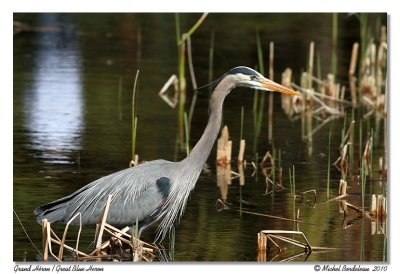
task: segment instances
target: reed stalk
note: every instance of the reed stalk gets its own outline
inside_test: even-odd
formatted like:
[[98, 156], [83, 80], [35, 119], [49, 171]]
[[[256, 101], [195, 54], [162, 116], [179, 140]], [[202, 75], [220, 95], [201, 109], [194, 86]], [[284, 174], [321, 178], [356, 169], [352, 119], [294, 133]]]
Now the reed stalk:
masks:
[[[213, 73], [214, 55], [214, 46], [215, 36], [215, 32], [216, 31], [212, 30], [211, 34], [209, 52], [209, 60], [208, 69], [209, 67], [208, 74], [208, 81], [210, 84], [213, 80]], [[211, 86], [209, 89], [209, 98], [211, 95]]]
[[[255, 127], [254, 142], [254, 152], [257, 148], [259, 135], [260, 135], [261, 128], [264, 109], [265, 94], [266, 93], [262, 92], [259, 94], [259, 91], [256, 91], [254, 96], [253, 107], [253, 113], [254, 119], [253, 117]], [[256, 30], [256, 41], [257, 51], [258, 61], [259, 71], [263, 76], [265, 72], [264, 69], [263, 53], [262, 50], [260, 35], [258, 30]], [[258, 93], [260, 96], [260, 100], [258, 102]]]
[[[238, 158], [238, 164], [240, 165], [239, 169], [239, 171], [241, 167], [243, 169], [244, 160], [245, 144], [246, 144], [244, 139], [241, 139], [240, 142], [240, 146]], [[241, 182], [243, 180], [244, 183], [244, 172], [243, 174], [243, 178], [241, 178]]]
[[281, 151], [279, 148], [278, 153], [278, 174], [279, 184], [282, 188], [283, 186], [283, 169], [281, 165]]
[[361, 92], [361, 87], [360, 89], [362, 76], [364, 73], [366, 64], [365, 64], [368, 41], [368, 14], [366, 13], [360, 13], [359, 17], [360, 23], [360, 57], [359, 62], [360, 62], [358, 74], [359, 84], [358, 93], [358, 97], [361, 102], [362, 95]]
[[360, 241], [360, 261], [365, 261], [365, 230], [365, 222], [361, 222], [361, 226]]
[[[316, 74], [317, 72], [317, 79], [322, 79], [321, 61], [321, 59], [319, 51], [318, 51], [316, 55], [316, 62], [317, 67], [316, 70], [317, 68]], [[322, 84], [320, 81], [318, 82], [317, 83], [318, 87], [318, 91], [321, 92]]]
[[293, 198], [294, 193], [293, 195], [293, 187], [292, 176], [290, 166], [289, 168], [289, 181], [290, 187], [291, 195]]
[[252, 108], [253, 116], [253, 124], [255, 130], [257, 126], [257, 115], [258, 103], [259, 91], [257, 90], [254, 91], [253, 100], [253, 104]]
[[122, 94], [122, 76], [119, 76], [118, 81], [118, 114], [119, 120], [122, 120], [122, 112], [121, 108]]
[[[351, 127], [350, 132], [349, 143], [350, 141], [349, 150], [349, 171], [350, 169], [349, 175], [352, 176], [353, 176], [354, 160], [354, 130], [355, 126]], [[355, 123], [354, 116], [354, 107], [352, 110], [352, 123]]]
[[345, 145], [345, 139], [346, 131], [346, 127], [347, 115], [345, 115], [344, 117], [343, 128], [342, 126], [341, 137], [341, 144], [342, 146]]
[[193, 34], [200, 26], [204, 21], [208, 14], [209, 13], [203, 13], [201, 17], [198, 20], [189, 30], [189, 31], [183, 34], [181, 40], [180, 39], [179, 44], [183, 44], [187, 38]]
[[132, 160], [135, 159], [135, 155], [136, 153], [135, 149], [136, 145], [136, 141], [137, 123], [137, 119], [135, 111], [136, 92], [138, 83], [139, 70], [137, 70], [134, 82], [133, 90], [132, 95]]
[[243, 136], [244, 120], [244, 108], [245, 107], [241, 106], [241, 117], [240, 122], [241, 120], [240, 127], [240, 140], [243, 140]]
[[[293, 167], [292, 172], [290, 167], [289, 169], [289, 176], [290, 180], [291, 194], [293, 205], [292, 207], [293, 211], [293, 219], [296, 219], [296, 208], [295, 203], [296, 199], [295, 180], [295, 168], [293, 164], [292, 169]], [[293, 225], [295, 225], [294, 223]]]
[[[373, 155], [374, 139], [374, 131], [372, 127], [371, 129], [371, 137], [370, 141], [371, 139], [370, 150], [370, 177], [369, 177], [371, 182], [372, 182], [373, 174]], [[371, 190], [372, 192], [372, 187]]]
[[338, 13], [333, 13], [332, 16], [332, 46], [331, 65], [331, 73], [335, 75], [336, 75], [337, 69], [337, 50], [338, 30]]
[[241, 168], [243, 169], [244, 154], [245, 146], [245, 139], [244, 141], [243, 136], [244, 118], [244, 108], [242, 105], [241, 109], [240, 128], [240, 146], [238, 158], [238, 164], [242, 165]]
[[264, 74], [264, 64], [263, 53], [261, 44], [261, 40], [259, 32], [259, 30], [256, 30], [256, 39], [257, 53], [258, 61], [259, 71], [263, 76]]
[[170, 247], [169, 254], [172, 261], [174, 261], [175, 247], [175, 241], [176, 237], [175, 232], [175, 228], [174, 225], [170, 231], [170, 241], [169, 245]]
[[[274, 96], [273, 92], [270, 92], [269, 95], [268, 118], [268, 141], [271, 142], [273, 137], [273, 94]], [[274, 81], [274, 71], [273, 67], [274, 59], [274, 42], [270, 42], [269, 47], [270, 51], [269, 52], [269, 76], [270, 80]]]
[[362, 119], [360, 119], [359, 124], [359, 161], [361, 164], [362, 156], [362, 148], [363, 144], [362, 139]]
[[[181, 34], [180, 22], [179, 18], [179, 14], [175, 13], [176, 33], [176, 40], [178, 51], [178, 67], [179, 89], [179, 100], [178, 121], [178, 125], [179, 139], [180, 141], [184, 140], [184, 114], [185, 110], [184, 109], [186, 98], [186, 89], [185, 66], [185, 50], [187, 41], [190, 37], [200, 26], [204, 21], [208, 14], [209, 13], [204, 13], [196, 23], [190, 28], [188, 32]], [[183, 144], [183, 142], [180, 143]]]
[[387, 261], [387, 238], [389, 237], [382, 237], [384, 238], [383, 241], [383, 250], [382, 261], [385, 262]]
[[281, 149], [279, 149], [278, 152], [278, 167], [281, 168]]
[[[181, 32], [180, 27], [180, 23], [179, 14], [177, 13], [175, 13], [175, 18], [176, 34], [176, 45], [178, 46], [180, 43]], [[178, 48], [178, 60], [179, 58], [179, 46]], [[179, 67], [178, 68], [179, 70]]]
[[189, 155], [190, 151], [189, 145], [190, 135], [187, 113], [185, 111], [184, 113], [184, 121], [185, 135], [186, 143], [185, 141], [186, 147], [186, 152], [187, 156]]
[[272, 158], [274, 163], [273, 164], [271, 168], [272, 168], [272, 180], [274, 183], [275, 185], [275, 167], [276, 151], [275, 146], [276, 145], [272, 144]]
[[361, 183], [362, 207], [363, 212], [365, 207], [364, 201], [365, 203], [365, 193], [366, 177], [366, 173], [367, 173], [366, 169], [367, 167], [368, 169], [367, 164], [363, 158], [361, 161]]
[[189, 133], [191, 130], [191, 124], [195, 106], [196, 105], [198, 92], [197, 87], [197, 82], [195, 76], [192, 57], [191, 41], [190, 36], [187, 38], [188, 61], [189, 67], [189, 69], [193, 90], [192, 102], [191, 102], [188, 119]]
[[331, 128], [330, 126], [328, 141], [328, 160], [327, 177], [327, 198], [329, 201], [330, 195], [330, 174], [331, 156]]
[[140, 233], [138, 219], [137, 217], [136, 220], [132, 230], [131, 241], [133, 248], [136, 249], [140, 241]]
[[358, 43], [354, 43], [353, 45], [351, 58], [349, 72], [349, 82], [351, 97], [352, 106], [353, 108], [357, 107], [358, 102], [357, 100], [356, 81], [355, 76], [354, 78], [355, 73], [358, 55], [359, 44]]
[[180, 45], [179, 70], [179, 77], [178, 75], [179, 81], [179, 103], [178, 122], [179, 134], [180, 140], [183, 140], [184, 134], [184, 114], [185, 110], [184, 109], [186, 98], [186, 88], [185, 67], [185, 45], [184, 43]]
[[296, 193], [295, 195], [296, 191], [295, 180], [295, 166], [294, 165], [292, 166], [293, 170], [293, 175], [292, 173], [293, 177], [292, 175], [293, 185], [293, 193], [295, 197]]
[[312, 81], [314, 62], [314, 46], [315, 44], [313, 40], [311, 43], [310, 41], [309, 56], [308, 63], [306, 87], [307, 89], [311, 89], [312, 87]]

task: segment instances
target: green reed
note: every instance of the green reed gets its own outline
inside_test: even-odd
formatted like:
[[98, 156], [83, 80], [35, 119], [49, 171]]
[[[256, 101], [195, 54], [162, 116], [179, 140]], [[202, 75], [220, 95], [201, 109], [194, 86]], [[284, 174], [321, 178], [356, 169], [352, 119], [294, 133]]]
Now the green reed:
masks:
[[363, 126], [362, 123], [362, 119], [360, 119], [359, 124], [359, 161], [361, 165], [362, 157], [362, 148], [363, 144], [362, 137], [362, 130]]
[[136, 93], [138, 82], [139, 70], [137, 70], [135, 78], [134, 83], [132, 94], [132, 160], [136, 159], [135, 158], [136, 136], [137, 128], [137, 119], [135, 111]]
[[[353, 175], [354, 159], [354, 130], [355, 126], [353, 126], [352, 128], [351, 126], [350, 132], [349, 143], [350, 141], [349, 150], [349, 175], [351, 176]], [[354, 107], [352, 110], [352, 116], [351, 120], [354, 124]]]
[[[262, 123], [264, 110], [265, 92], [263, 92], [255, 91], [254, 95], [253, 106], [253, 118], [255, 130], [254, 139], [254, 146], [253, 148], [255, 152], [257, 149], [259, 136], [260, 134]], [[263, 76], [265, 71], [264, 68], [264, 61], [260, 35], [258, 30], [256, 30], [256, 41], [258, 61], [259, 71]], [[259, 95], [260, 97], [259, 101], [258, 99]]]
[[327, 176], [327, 188], [326, 190], [327, 194], [327, 198], [329, 201], [330, 193], [330, 175], [331, 157], [331, 131], [332, 127], [330, 126], [328, 141], [328, 159]]
[[186, 97], [186, 79], [185, 75], [186, 53], [186, 44], [187, 40], [200, 26], [204, 21], [208, 13], [204, 13], [196, 23], [185, 33], [181, 33], [181, 29], [179, 17], [178, 13], [175, 14], [176, 36], [176, 41], [178, 56], [178, 70], [179, 88], [178, 111], [178, 125], [179, 139], [183, 145], [184, 135], [184, 117]]

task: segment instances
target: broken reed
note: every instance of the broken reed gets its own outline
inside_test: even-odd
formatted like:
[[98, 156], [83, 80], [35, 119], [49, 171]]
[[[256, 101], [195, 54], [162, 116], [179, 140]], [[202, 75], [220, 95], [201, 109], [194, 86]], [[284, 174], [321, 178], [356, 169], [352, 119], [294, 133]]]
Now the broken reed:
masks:
[[[244, 155], [245, 147], [245, 141], [243, 138], [244, 119], [244, 108], [242, 105], [241, 109], [240, 128], [240, 147], [239, 151], [238, 158], [239, 171], [242, 171], [243, 174]], [[241, 176], [241, 182], [243, 181], [244, 183], [244, 178], [245, 177]]]
[[[65, 257], [64, 254], [64, 249], [72, 253], [75, 260], [91, 261], [98, 260], [96, 261], [115, 259], [121, 260], [126, 259], [123, 253], [122, 244], [128, 244], [132, 251], [132, 261], [139, 261], [143, 260], [148, 261], [152, 261], [155, 256], [153, 252], [160, 249], [153, 245], [144, 242], [139, 239], [132, 239], [133, 234], [140, 235], [137, 224], [138, 224], [138, 220], [136, 220], [136, 227], [133, 225], [132, 233], [128, 234], [129, 227], [126, 227], [120, 230], [111, 225], [106, 222], [112, 198], [112, 195], [109, 195], [106, 202], [102, 216], [98, 221], [96, 225], [95, 238], [94, 242], [95, 244], [94, 248], [91, 253], [86, 253], [79, 250], [79, 242], [82, 226], [81, 213], [79, 212], [74, 215], [65, 226], [64, 232], [62, 238], [58, 237], [51, 227], [51, 223], [44, 219], [43, 218], [42, 223], [43, 260], [48, 262], [50, 254], [57, 261], [62, 262]], [[76, 245], [75, 248], [65, 244], [70, 225], [75, 219], [79, 219], [79, 228], [76, 240]], [[112, 246], [115, 246], [114, 241], [119, 242], [121, 248], [117, 252], [113, 252]], [[52, 244], [55, 244], [59, 246], [58, 256], [54, 254]], [[107, 240], [103, 242], [103, 237], [107, 232], [111, 237]], [[107, 252], [111, 250], [111, 254]]]
[[223, 129], [221, 131], [220, 137], [217, 141], [217, 155], [216, 160], [218, 165], [220, 165], [225, 166], [230, 165], [231, 160], [232, 146], [232, 142], [229, 138], [229, 131], [227, 126], [225, 125]]

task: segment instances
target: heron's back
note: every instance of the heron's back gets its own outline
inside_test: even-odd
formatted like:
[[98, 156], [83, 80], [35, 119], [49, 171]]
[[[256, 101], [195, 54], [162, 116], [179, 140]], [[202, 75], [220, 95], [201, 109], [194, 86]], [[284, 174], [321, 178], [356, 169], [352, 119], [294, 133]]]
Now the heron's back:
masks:
[[[120, 227], [134, 224], [136, 220], [142, 221], [142, 225], [149, 225], [151, 221], [156, 221], [160, 212], [162, 206], [169, 193], [173, 177], [179, 163], [176, 163], [163, 160], [155, 160], [105, 176], [83, 187], [70, 195], [37, 208], [33, 211], [37, 216], [38, 223], [44, 218], [51, 222], [60, 221], [67, 222], [76, 214], [80, 211], [83, 224], [96, 224], [103, 213], [108, 196], [112, 194], [112, 200], [109, 211], [107, 222], [115, 226]], [[73, 223], [79, 223], [78, 217]]]

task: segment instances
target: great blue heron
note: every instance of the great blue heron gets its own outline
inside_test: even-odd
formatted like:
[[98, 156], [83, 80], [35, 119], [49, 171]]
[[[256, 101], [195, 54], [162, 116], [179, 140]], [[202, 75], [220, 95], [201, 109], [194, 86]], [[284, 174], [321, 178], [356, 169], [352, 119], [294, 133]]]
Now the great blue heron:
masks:
[[[156, 160], [143, 163], [134, 167], [125, 169], [101, 178], [83, 187], [70, 195], [41, 206], [34, 210], [39, 224], [44, 217], [51, 222], [59, 221], [68, 222], [76, 213], [81, 212], [82, 224], [96, 224], [101, 216], [108, 197], [112, 193], [112, 201], [110, 205], [107, 222], [117, 227], [132, 226], [137, 220], [140, 231], [159, 220], [163, 219], [158, 228], [157, 238], [162, 240], [173, 225], [178, 216], [182, 216], [188, 197], [195, 184], [210, 153], [220, 129], [223, 103], [226, 96], [236, 87], [246, 87], [269, 91], [274, 91], [297, 96], [297, 92], [280, 85], [264, 77], [256, 71], [247, 67], [239, 66], [230, 70], [211, 84], [215, 86], [209, 105], [209, 119], [203, 134], [189, 155], [180, 162], [172, 162], [164, 160]], [[78, 220], [72, 222], [77, 224]]]

